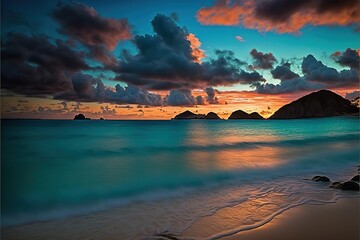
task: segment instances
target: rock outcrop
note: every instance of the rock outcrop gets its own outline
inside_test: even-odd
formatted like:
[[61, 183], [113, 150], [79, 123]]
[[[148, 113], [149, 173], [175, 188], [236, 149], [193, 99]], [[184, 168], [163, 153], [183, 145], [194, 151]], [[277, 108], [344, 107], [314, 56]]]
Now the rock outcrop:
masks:
[[250, 114], [247, 113], [241, 110], [236, 110], [238, 111], [233, 112], [228, 119], [263, 119], [263, 117], [256, 112], [254, 112]]
[[188, 110], [186, 111], [181, 113], [177, 115], [176, 115], [174, 119], [180, 120], [197, 119], [205, 119], [205, 115], [203, 114], [195, 114]]
[[312, 181], [320, 182], [318, 181], [325, 182], [330, 182], [330, 179], [328, 177], [324, 176], [314, 176], [312, 179]]
[[178, 120], [183, 120], [198, 119], [215, 120], [220, 120], [220, 118], [217, 114], [213, 112], [209, 112], [209, 113], [205, 115], [206, 114], [196, 114], [188, 110], [186, 111], [181, 113], [175, 116], [173, 119]]
[[90, 120], [90, 118], [86, 118], [84, 114], [79, 114], [75, 116], [74, 119], [75, 120]]
[[350, 180], [353, 181], [359, 182], [360, 180], [360, 175], [357, 175], [355, 176]]
[[205, 119], [210, 120], [220, 120], [221, 119], [217, 114], [213, 112], [209, 112], [205, 117]]
[[350, 101], [329, 90], [321, 90], [305, 96], [282, 107], [271, 116], [270, 119], [288, 119], [307, 118], [326, 117], [348, 115], [359, 115], [359, 109], [353, 105], [352, 105]]
[[359, 191], [359, 184], [355, 182], [351, 181], [346, 181], [348, 182], [344, 182], [341, 186], [341, 190], [346, 190]]

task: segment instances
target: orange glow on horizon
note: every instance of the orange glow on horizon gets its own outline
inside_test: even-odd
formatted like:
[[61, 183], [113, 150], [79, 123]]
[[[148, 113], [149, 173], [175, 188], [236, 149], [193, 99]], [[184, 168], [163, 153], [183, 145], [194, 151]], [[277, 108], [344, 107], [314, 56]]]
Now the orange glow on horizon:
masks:
[[[30, 118], [53, 119], [72, 119], [77, 113], [82, 113], [93, 119], [98, 119], [102, 117], [106, 119], [145, 119], [154, 120], [159, 119], [168, 120], [180, 113], [189, 110], [197, 114], [206, 114], [209, 112], [215, 112], [221, 119], [228, 119], [232, 112], [238, 110], [242, 110], [248, 113], [257, 112], [265, 118], [269, 117], [282, 106], [310, 93], [312, 91], [288, 94], [274, 95], [259, 94], [251, 91], [222, 91], [216, 95], [219, 102], [218, 104], [211, 104], [188, 106], [149, 106], [134, 104], [116, 104], [108, 103], [86, 102], [79, 103], [75, 102], [67, 102], [65, 107], [61, 100], [18, 96], [3, 96], [2, 101], [1, 110], [2, 118]], [[337, 94], [344, 96], [348, 93], [359, 89], [340, 89], [334, 90]], [[201, 90], [194, 90], [192, 95], [206, 97], [206, 93]], [[165, 91], [157, 91], [163, 98], [168, 93]]]

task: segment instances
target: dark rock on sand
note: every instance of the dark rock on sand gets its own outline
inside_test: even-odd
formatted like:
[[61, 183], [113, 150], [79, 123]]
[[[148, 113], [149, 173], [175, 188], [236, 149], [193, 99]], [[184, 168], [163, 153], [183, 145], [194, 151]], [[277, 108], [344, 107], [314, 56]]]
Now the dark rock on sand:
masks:
[[314, 92], [288, 104], [283, 106], [270, 117], [270, 119], [290, 119], [307, 118], [326, 117], [348, 115], [359, 115], [359, 109], [355, 106], [352, 105], [350, 101], [331, 91], [327, 90], [321, 90], [317, 92]]
[[220, 118], [217, 114], [213, 112], [209, 112], [205, 117], [205, 119], [210, 120], [220, 120]]
[[160, 237], [163, 239], [175, 240], [179, 240], [179, 238], [178, 238], [173, 234], [167, 232], [163, 232], [163, 233], [156, 234], [155, 236]]
[[360, 175], [357, 175], [355, 176], [350, 180], [353, 181], [359, 182], [360, 180]]
[[341, 188], [343, 184], [344, 183], [338, 182], [334, 182], [328, 187], [338, 189], [342, 189]]
[[330, 182], [330, 179], [328, 177], [324, 176], [314, 176], [312, 179], [312, 181], [320, 182], [318, 181], [325, 182]]
[[261, 115], [256, 112], [254, 112], [250, 114], [247, 113], [241, 110], [236, 110], [238, 111], [233, 112], [228, 119], [264, 119]]
[[351, 181], [346, 181], [348, 182], [344, 182], [341, 187], [341, 190], [346, 190], [359, 191], [359, 184], [355, 182]]

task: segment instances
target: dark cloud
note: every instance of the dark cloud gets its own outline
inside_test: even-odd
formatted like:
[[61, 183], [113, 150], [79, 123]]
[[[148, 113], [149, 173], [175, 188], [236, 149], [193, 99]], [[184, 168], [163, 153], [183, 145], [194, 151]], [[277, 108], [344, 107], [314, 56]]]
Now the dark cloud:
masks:
[[164, 101], [165, 105], [178, 106], [187, 106], [200, 105], [204, 104], [204, 99], [200, 96], [194, 97], [191, 92], [191, 91], [187, 89], [182, 89], [184, 90], [171, 90], [169, 95], [164, 98]]
[[358, 0], [259, 0], [239, 1], [217, 0], [213, 6], [209, 7], [204, 7], [199, 10], [196, 15], [198, 21], [205, 25], [240, 25], [247, 28], [256, 29], [263, 32], [274, 31], [280, 33], [294, 33], [299, 32], [302, 27], [309, 25], [319, 26], [326, 25], [331, 25], [344, 26], [352, 24], [359, 28], [360, 15]]
[[[274, 84], [268, 83], [263, 84], [257, 83], [251, 84], [255, 88], [258, 93], [270, 94], [274, 94], [291, 93], [301, 91], [310, 91], [328, 88], [330, 89], [344, 87], [354, 87], [358, 86], [359, 82], [359, 72], [353, 69], [347, 70], [337, 71], [336, 69], [326, 66], [322, 62], [317, 60], [313, 55], [310, 54], [304, 58], [302, 64], [302, 68], [303, 76], [297, 76], [293, 78], [288, 78], [288, 76], [292, 76], [293, 74], [287, 71], [291, 70], [289, 69], [284, 71], [289, 73], [285, 75], [278, 74], [285, 72], [279, 69], [283, 70], [284, 64], [280, 66], [281, 68], [277, 68], [272, 71], [273, 76], [278, 76], [276, 77], [282, 81], [278, 84]], [[288, 67], [288, 65], [284, 67]]]
[[334, 53], [331, 55], [334, 60], [339, 64], [342, 66], [350, 67], [351, 69], [355, 69], [359, 70], [360, 66], [360, 59], [359, 52], [355, 50], [348, 48], [344, 51], [346, 52], [340, 52], [338, 51]]
[[126, 19], [122, 19], [104, 18], [99, 15], [94, 8], [85, 5], [80, 3], [75, 3], [69, 4], [59, 3], [55, 9], [51, 12], [51, 16], [59, 23], [60, 27], [58, 31], [63, 34], [68, 36], [72, 39], [76, 39], [88, 48], [92, 57], [97, 60], [100, 61], [106, 65], [111, 65], [116, 63], [116, 59], [112, 56], [111, 52], [120, 40], [126, 40], [131, 38], [131, 27]]
[[359, 81], [359, 74], [356, 70], [350, 69], [352, 70], [343, 70], [339, 72], [335, 69], [330, 67], [325, 66], [322, 62], [317, 60], [313, 55], [309, 54], [309, 55], [305, 57], [302, 63], [302, 70], [306, 79], [306, 80], [314, 82], [324, 83], [328, 87], [354, 86], [358, 85]]
[[256, 92], [263, 94], [279, 94], [292, 93], [302, 91], [309, 91], [317, 89], [322, 89], [323, 85], [319, 83], [313, 83], [308, 81], [303, 78], [294, 78], [296, 79], [292, 79], [284, 81], [283, 82], [282, 80], [280, 84], [275, 84], [267, 83], [263, 84], [257, 83], [253, 84], [254, 87], [256, 87]]
[[287, 80], [297, 78], [300, 76], [289, 69], [291, 68], [291, 64], [286, 62], [281, 65], [277, 66], [276, 68], [271, 71], [273, 78], [283, 80]]
[[54, 97], [56, 99], [62, 99], [74, 101], [95, 102], [104, 102], [120, 104], [126, 103], [135, 104], [149, 105], [154, 106], [159, 106], [163, 104], [163, 100], [161, 96], [157, 94], [149, 92], [145, 90], [138, 87], [129, 85], [125, 87], [120, 86], [119, 84], [115, 86], [115, 89], [110, 88], [105, 86], [102, 81], [89, 75], [80, 73], [73, 76], [72, 81], [72, 88], [67, 92], [59, 94]]
[[183, 89], [204, 88], [207, 86], [231, 85], [239, 83], [246, 84], [258, 81], [264, 81], [257, 72], [247, 73], [240, 68], [244, 63], [235, 57], [233, 52], [216, 50], [214, 58], [200, 64], [194, 61], [196, 60], [192, 54], [191, 43], [187, 39], [188, 32], [180, 27], [169, 17], [162, 15], [157, 15], [152, 21], [152, 26], [156, 35], [139, 35], [134, 37], [133, 43], [138, 50], [138, 54], [132, 55], [125, 50], [122, 55], [122, 59], [119, 63], [119, 67], [114, 70], [120, 74], [115, 79], [131, 84], [153, 90], [176, 89]]
[[300, 9], [308, 5], [313, 0], [276, 0], [274, 1], [261, 1], [261, 4], [258, 4], [255, 9], [255, 15], [260, 18], [269, 20], [275, 23], [283, 22], [287, 20], [296, 12]]
[[209, 104], [219, 104], [218, 99], [215, 95], [217, 94], [215, 93], [219, 93], [219, 91], [211, 87], [209, 87], [205, 89], [207, 95], [206, 100]]
[[2, 48], [1, 55], [1, 67], [2, 87], [18, 93], [29, 95], [33, 95], [52, 94], [68, 90], [71, 86], [71, 75], [77, 71], [89, 69], [89, 67], [84, 60], [84, 53], [73, 50], [64, 42], [58, 39], [53, 42], [47, 37], [38, 35], [28, 36], [18, 33], [10, 33]]
[[[3, 46], [2, 52], [2, 88], [26, 95], [33, 96], [43, 96], [47, 95], [51, 96], [55, 99], [62, 100], [92, 102], [127, 103], [154, 106], [159, 106], [164, 105], [164, 100], [161, 96], [129, 83], [128, 86], [124, 87], [117, 85], [115, 89], [105, 86], [101, 80], [88, 74], [84, 74], [81, 70], [90, 70], [84, 59], [85, 54], [74, 50], [61, 40], [56, 40], [53, 42], [48, 38], [44, 36], [28, 36], [21, 34], [10, 33]], [[166, 88], [170, 89], [188, 85], [184, 84], [173, 83], [169, 81], [152, 81], [154, 88]], [[180, 91], [183, 95], [189, 99], [191, 104], [204, 104], [204, 100], [201, 96], [196, 98], [186, 95], [186, 91]], [[174, 104], [181, 105], [181, 101], [176, 102], [173, 97], [180, 98], [175, 92], [169, 94], [170, 100], [165, 104], [170, 105]], [[172, 42], [171, 37], [166, 40]], [[185, 104], [189, 104], [189, 102], [183, 101]]]
[[144, 105], [159, 106], [163, 104], [163, 100], [161, 96], [157, 94], [149, 92], [143, 89], [133, 86], [130, 85], [126, 87], [123, 87], [118, 84], [116, 87], [115, 91], [111, 90], [112, 89], [106, 88], [104, 94], [104, 98], [109, 101], [112, 101], [117, 103], [121, 103], [139, 104]]
[[277, 62], [277, 60], [273, 55], [272, 53], [263, 53], [254, 49], [252, 49], [250, 53], [254, 61], [252, 67], [250, 68], [257, 69], [269, 69], [273, 68], [273, 64]]
[[59, 32], [69, 36], [83, 43], [83, 44], [91, 46], [102, 45], [111, 50], [114, 49], [119, 41], [131, 38], [130, 26], [127, 20], [121, 19], [104, 18], [99, 15], [94, 8], [78, 3], [69, 4], [59, 3], [55, 9], [51, 12], [51, 16], [60, 24]]
[[109, 68], [117, 63], [117, 61], [113, 54], [107, 48], [102, 45], [96, 45], [92, 46], [88, 46], [89, 52], [89, 54], [88, 54], [90, 58], [95, 59], [103, 63], [106, 67], [107, 68]]
[[121, 108], [130, 109], [135, 108], [129, 105], [124, 105], [126, 106], [121, 105], [119, 106], [115, 106], [115, 108]]

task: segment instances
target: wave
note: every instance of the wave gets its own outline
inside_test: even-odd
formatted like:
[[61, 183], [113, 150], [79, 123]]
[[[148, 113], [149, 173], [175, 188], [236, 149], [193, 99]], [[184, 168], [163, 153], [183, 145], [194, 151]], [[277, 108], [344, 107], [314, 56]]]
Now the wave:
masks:
[[108, 149], [92, 149], [88, 151], [88, 154], [95, 155], [109, 155], [130, 154], [142, 152], [156, 153], [163, 152], [161, 153], [172, 152], [170, 153], [179, 152], [206, 151], [213, 152], [221, 150], [232, 149], [248, 149], [266, 146], [269, 147], [295, 147], [308, 146], [318, 144], [325, 144], [341, 142], [359, 142], [360, 133], [349, 133], [347, 134], [336, 134], [307, 138], [289, 139], [285, 139], [270, 141], [244, 141], [231, 143], [209, 144], [198, 145], [196, 144], [173, 146], [152, 146], [138, 147], [134, 146], [130, 147], [124, 147]]
[[[28, 212], [8, 215], [3, 212], [2, 217], [2, 227], [8, 227], [26, 224], [41, 221], [45, 221], [89, 214], [110, 209], [117, 208], [131, 204], [140, 204], [148, 202], [155, 202], [160, 201], [171, 202], [177, 199], [184, 199], [195, 194], [204, 194], [206, 199], [210, 199], [214, 196], [218, 196], [221, 191], [228, 188], [245, 188], [248, 190], [238, 190], [238, 192], [246, 193], [239, 197], [220, 202], [214, 205], [210, 205], [206, 206], [206, 201], [202, 207], [207, 210], [201, 213], [193, 219], [194, 221], [202, 217], [210, 216], [223, 209], [236, 206], [246, 201], [262, 198], [266, 199], [269, 194], [274, 193], [280, 193], [287, 198], [290, 202], [296, 201], [299, 196], [312, 191], [314, 195], [321, 194], [321, 189], [316, 185], [308, 185], [309, 181], [304, 179], [309, 178], [318, 173], [327, 175], [332, 179], [343, 181], [350, 178], [352, 174], [346, 174], [350, 168], [357, 164], [355, 162], [351, 162], [342, 166], [342, 170], [335, 166], [331, 172], [330, 168], [324, 168], [315, 172], [313, 168], [302, 172], [297, 166], [290, 166], [268, 170], [263, 170], [241, 171], [229, 173], [222, 173], [204, 178], [200, 178], [196, 180], [191, 180], [186, 184], [175, 183], [174, 185], [161, 188], [155, 188], [143, 189], [135, 194], [131, 195], [103, 195], [98, 199], [94, 199], [90, 202], [62, 206], [38, 212]], [[294, 206], [305, 203], [306, 202], [295, 202], [293, 206], [289, 206], [276, 212], [274, 216], [263, 220], [263, 222], [249, 227], [254, 228], [260, 224], [265, 224], [278, 214]], [[329, 152], [327, 157], [336, 159], [338, 156]], [[303, 201], [322, 201], [311, 198], [308, 198]], [[244, 228], [239, 228], [236, 232], [247, 230]], [[347, 154], [339, 153], [339, 157]]]

